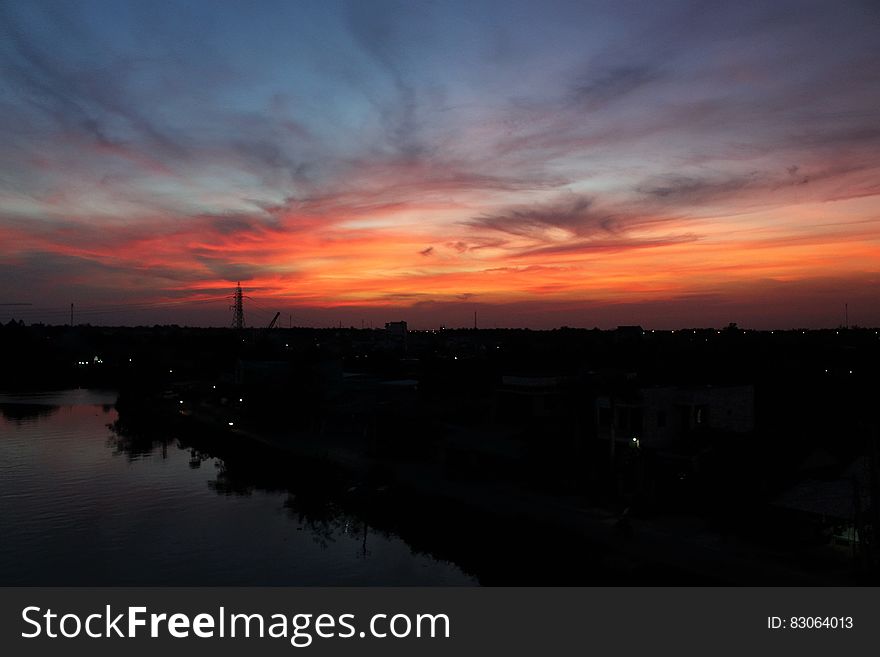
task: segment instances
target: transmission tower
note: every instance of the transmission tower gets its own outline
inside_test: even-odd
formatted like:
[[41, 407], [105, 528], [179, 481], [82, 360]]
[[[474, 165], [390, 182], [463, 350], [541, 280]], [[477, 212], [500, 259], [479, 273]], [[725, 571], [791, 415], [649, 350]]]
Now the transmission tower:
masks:
[[233, 312], [233, 320], [232, 324], [233, 328], [240, 330], [244, 328], [243, 296], [242, 289], [239, 281], [233, 295], [234, 304], [229, 307]]

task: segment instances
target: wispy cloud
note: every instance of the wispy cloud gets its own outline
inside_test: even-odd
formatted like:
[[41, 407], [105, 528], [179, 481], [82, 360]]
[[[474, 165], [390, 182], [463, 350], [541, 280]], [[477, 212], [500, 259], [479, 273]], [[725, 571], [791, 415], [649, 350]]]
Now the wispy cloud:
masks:
[[237, 5], [137, 3], [102, 12], [87, 4], [6, 2], [0, 8], [0, 264], [0, 279], [60, 300], [78, 289], [104, 298], [218, 291], [239, 278], [265, 294], [300, 306], [458, 308], [477, 301], [516, 314], [538, 302], [569, 313], [582, 304], [662, 304], [664, 299], [731, 298], [747, 287], [843, 277], [864, 286], [880, 248], [876, 222], [880, 184], [880, 64], [873, 2], [700, 3], [681, 0], [635, 13], [605, 2], [479, 3], [309, 3], [245, 9]]

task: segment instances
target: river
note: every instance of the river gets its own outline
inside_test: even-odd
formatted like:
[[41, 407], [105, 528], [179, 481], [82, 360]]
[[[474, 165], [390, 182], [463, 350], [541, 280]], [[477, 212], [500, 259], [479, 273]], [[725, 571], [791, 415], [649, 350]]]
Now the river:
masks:
[[402, 585], [470, 585], [478, 582], [455, 564], [415, 550], [393, 531], [373, 529], [367, 519], [316, 494], [312, 483], [277, 485], [233, 478], [234, 462], [171, 435], [160, 440], [132, 438], [120, 430], [113, 391], [78, 390], [0, 396], [0, 585], [198, 585], [307, 585], [340, 586]]

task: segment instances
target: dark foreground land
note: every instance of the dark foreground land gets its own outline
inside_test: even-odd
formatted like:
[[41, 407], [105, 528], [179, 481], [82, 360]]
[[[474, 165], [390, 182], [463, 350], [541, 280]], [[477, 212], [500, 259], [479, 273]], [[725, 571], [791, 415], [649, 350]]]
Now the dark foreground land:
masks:
[[0, 328], [2, 386], [8, 390], [101, 386], [119, 389], [117, 432], [123, 449], [148, 450], [176, 436], [198, 455], [221, 457], [226, 465], [223, 482], [232, 490], [253, 487], [284, 488], [292, 478], [309, 479], [308, 494], [297, 496], [306, 514], [319, 515], [329, 502], [354, 508], [374, 526], [395, 532], [415, 548], [454, 562], [486, 584], [646, 583], [813, 584], [877, 583], [878, 373], [880, 337], [875, 329], [756, 332], [730, 327], [659, 332], [624, 326], [614, 331], [562, 329], [551, 331], [497, 330], [408, 331], [399, 323], [384, 330], [326, 329], [232, 329], [51, 327], [10, 324]]

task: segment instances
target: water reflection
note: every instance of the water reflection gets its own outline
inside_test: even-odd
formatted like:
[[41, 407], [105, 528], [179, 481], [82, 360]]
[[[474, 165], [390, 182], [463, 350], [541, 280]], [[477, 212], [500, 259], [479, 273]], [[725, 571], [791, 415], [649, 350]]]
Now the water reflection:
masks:
[[[168, 419], [156, 422], [150, 414], [143, 415], [134, 407], [120, 413], [116, 421], [109, 425], [114, 434], [107, 442], [115, 452], [135, 461], [156, 453], [167, 460], [169, 447], [188, 453], [188, 468], [195, 470], [207, 462], [214, 467], [214, 477], [207, 481], [208, 488], [221, 496], [248, 496], [265, 493], [286, 495], [282, 506], [300, 531], [306, 531], [316, 544], [326, 549], [340, 537], [360, 537], [359, 557], [364, 560], [372, 554], [367, 548], [368, 522], [353, 515], [359, 513], [380, 514], [386, 487], [353, 482], [337, 469], [325, 463], [294, 458], [271, 448], [187, 426], [179, 438], [168, 436]], [[376, 527], [372, 530], [377, 535], [392, 540], [394, 534]]]
[[59, 407], [46, 405], [32, 404], [20, 404], [0, 403], [0, 412], [3, 418], [17, 425], [30, 421], [51, 416], [58, 411]]
[[58, 412], [62, 406], [89, 404], [100, 404], [105, 413], [109, 413], [114, 407], [116, 396], [113, 391], [77, 389], [76, 390], [31, 392], [25, 393], [0, 393], [0, 414], [2, 418], [16, 425], [49, 417]]
[[[167, 458], [167, 449], [185, 452], [189, 469], [199, 469], [208, 461], [213, 467], [213, 477], [207, 480], [207, 488], [222, 497], [247, 497], [261, 495], [284, 495], [283, 507], [287, 516], [295, 522], [296, 530], [323, 550], [330, 550], [345, 542], [345, 558], [364, 562], [383, 557], [383, 544], [404, 540], [412, 554], [437, 563], [452, 563], [471, 576], [463, 576], [466, 583], [535, 585], [620, 582], [620, 575], [605, 568], [602, 554], [570, 536], [546, 526], [511, 519], [504, 516], [493, 517], [456, 503], [417, 497], [409, 491], [399, 491], [377, 472], [355, 480], [330, 464], [284, 453], [239, 436], [202, 430], [188, 423], [178, 428], [179, 437], [169, 438], [167, 423], [150, 429], [150, 418], [140, 419], [137, 407], [123, 412], [113, 427], [116, 437], [116, 449], [129, 453], [130, 458], [139, 458], [155, 450]], [[354, 551], [349, 546], [354, 539], [358, 543]]]
[[57, 392], [36, 400], [25, 396], [0, 398], [5, 411], [0, 427], [0, 585], [354, 585], [463, 584], [475, 581], [458, 567], [423, 550], [415, 551], [393, 531], [372, 528], [358, 510], [372, 508], [347, 490], [358, 487], [328, 467], [287, 459], [258, 448], [244, 448], [214, 435], [182, 430], [164, 421], [114, 409], [104, 397], [73, 391], [69, 396]]
[[461, 504], [417, 497], [376, 473], [352, 477], [326, 463], [278, 452], [224, 432], [205, 431], [127, 404], [114, 408], [103, 396], [75, 391], [41, 398], [0, 399], [0, 403], [34, 405], [55, 409], [28, 416], [27, 411], [11, 410], [15, 419], [0, 420], [0, 585], [315, 585], [604, 584], [625, 581], [607, 568], [603, 554], [556, 529], [504, 515], [492, 516]]

